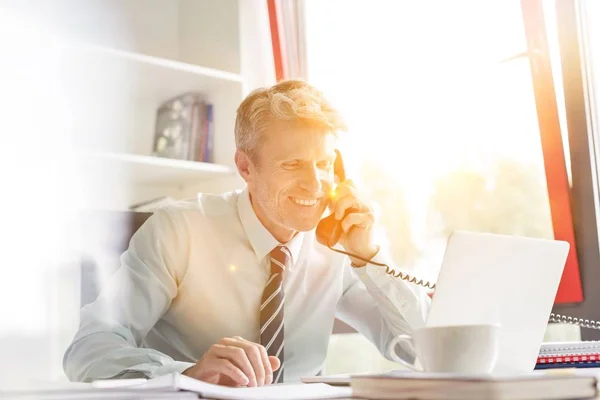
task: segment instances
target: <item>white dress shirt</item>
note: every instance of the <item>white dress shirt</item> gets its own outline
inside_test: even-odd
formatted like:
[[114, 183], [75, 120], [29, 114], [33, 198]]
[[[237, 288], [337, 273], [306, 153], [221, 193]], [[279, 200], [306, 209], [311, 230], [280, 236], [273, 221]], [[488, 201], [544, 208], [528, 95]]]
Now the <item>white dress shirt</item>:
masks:
[[[121, 267], [110, 280], [96, 301], [81, 308], [80, 328], [64, 356], [63, 367], [70, 380], [87, 381], [118, 376], [131, 371], [140, 372], [151, 378], [171, 372], [183, 372], [223, 337], [238, 336], [259, 343], [259, 311], [261, 296], [270, 271], [267, 255], [278, 243], [257, 218], [250, 203], [248, 193], [246, 189], [219, 195], [202, 193], [194, 200], [178, 202], [156, 211], [133, 236], [128, 249], [121, 256]], [[317, 242], [313, 231], [297, 234], [287, 245], [292, 255], [292, 266], [286, 270], [284, 280], [285, 382], [295, 381], [304, 376], [316, 375], [322, 369], [335, 317], [347, 323], [368, 338], [389, 359], [388, 344], [393, 337], [424, 325], [430, 302], [426, 292], [417, 286], [387, 275], [382, 267], [372, 266], [352, 268], [348, 257], [330, 250]], [[374, 260], [391, 265], [381, 250]], [[412, 349], [407, 347], [399, 350], [410, 357], [415, 357]]]

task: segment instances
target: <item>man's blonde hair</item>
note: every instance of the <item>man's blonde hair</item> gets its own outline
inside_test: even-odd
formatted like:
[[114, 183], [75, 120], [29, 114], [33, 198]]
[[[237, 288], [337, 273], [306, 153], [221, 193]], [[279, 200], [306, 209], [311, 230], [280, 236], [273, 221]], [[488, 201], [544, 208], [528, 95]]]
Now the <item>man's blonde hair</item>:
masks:
[[347, 127], [339, 112], [333, 107], [319, 90], [302, 80], [295, 79], [282, 81], [270, 87], [256, 89], [247, 96], [237, 109], [235, 128], [235, 137], [236, 147], [251, 156], [255, 156], [256, 150], [260, 144], [263, 131], [274, 123], [282, 121], [311, 127], [321, 131], [335, 134], [339, 131], [346, 131]]

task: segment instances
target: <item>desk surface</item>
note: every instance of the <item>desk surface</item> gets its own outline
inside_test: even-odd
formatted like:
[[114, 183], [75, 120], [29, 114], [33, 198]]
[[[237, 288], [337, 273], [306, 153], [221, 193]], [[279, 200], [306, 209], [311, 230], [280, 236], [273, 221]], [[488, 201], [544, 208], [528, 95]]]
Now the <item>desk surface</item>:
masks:
[[[140, 390], [153, 399], [198, 399], [197, 395], [192, 392], [174, 392], [162, 389], [139, 389], [126, 391], [119, 387], [138, 380], [127, 380], [130, 382], [114, 382], [111, 388], [103, 388], [99, 386], [108, 386], [109, 382], [95, 383], [63, 382], [52, 382], [32, 381], [30, 386], [7, 391], [0, 388], [0, 398], [17, 399], [21, 400], [46, 399], [84, 399], [97, 400], [113, 398], [128, 399], [140, 398]], [[305, 381], [343, 383], [349, 380], [349, 375], [334, 375], [328, 376], [315, 377], [311, 379], [305, 379]], [[549, 374], [566, 374], [575, 369], [549, 371]], [[600, 368], [588, 368], [586, 372], [600, 376]], [[359, 398], [342, 397], [338, 400], [353, 400]], [[252, 400], [257, 400], [254, 395]], [[595, 398], [600, 400], [600, 395]], [[299, 395], [295, 393], [290, 396]], [[302, 400], [296, 396], [295, 399]]]

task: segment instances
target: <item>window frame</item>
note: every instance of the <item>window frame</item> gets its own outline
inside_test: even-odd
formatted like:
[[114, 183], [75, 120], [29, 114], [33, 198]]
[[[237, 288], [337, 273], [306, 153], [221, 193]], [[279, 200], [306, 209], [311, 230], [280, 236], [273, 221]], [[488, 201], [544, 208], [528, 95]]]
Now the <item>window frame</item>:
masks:
[[[560, 52], [567, 127], [571, 161], [572, 181], [569, 194], [572, 207], [574, 229], [577, 240], [576, 250], [580, 261], [580, 270], [583, 287], [584, 298], [582, 302], [574, 304], [556, 304], [552, 312], [577, 318], [600, 321], [600, 245], [598, 231], [598, 218], [600, 211], [598, 204], [599, 193], [598, 163], [592, 128], [592, 91], [587, 62], [584, 30], [585, 26], [582, 16], [585, 11], [583, 2], [576, 0], [555, 0], [556, 20]], [[581, 333], [581, 340], [600, 340], [600, 330], [582, 328]]]

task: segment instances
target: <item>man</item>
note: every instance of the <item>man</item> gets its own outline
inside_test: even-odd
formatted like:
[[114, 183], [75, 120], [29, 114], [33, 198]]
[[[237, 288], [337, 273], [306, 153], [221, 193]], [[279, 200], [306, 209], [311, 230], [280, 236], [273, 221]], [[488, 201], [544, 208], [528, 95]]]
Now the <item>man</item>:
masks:
[[[350, 181], [341, 182], [334, 190], [333, 166], [338, 131], [345, 130], [341, 117], [317, 89], [302, 81], [291, 80], [252, 92], [238, 107], [235, 130], [236, 148], [235, 163], [246, 184], [245, 189], [221, 195], [202, 194], [192, 201], [183, 201], [156, 211], [132, 238], [128, 249], [122, 256], [122, 266], [95, 302], [82, 308], [80, 328], [64, 357], [64, 367], [69, 379], [81, 381], [141, 375], [150, 378], [175, 371], [212, 383], [233, 386], [259, 386], [276, 382], [296, 381], [303, 376], [318, 374], [322, 367], [335, 316], [344, 321], [366, 336], [389, 360], [391, 350], [415, 357], [411, 348], [388, 349], [391, 339], [424, 324], [430, 299], [420, 287], [387, 275], [382, 267], [367, 264], [360, 259], [389, 263], [373, 236], [374, 215]], [[335, 252], [315, 241], [315, 227], [329, 207], [341, 221], [343, 233], [339, 243], [352, 257]]]

